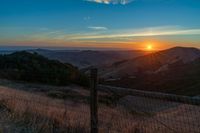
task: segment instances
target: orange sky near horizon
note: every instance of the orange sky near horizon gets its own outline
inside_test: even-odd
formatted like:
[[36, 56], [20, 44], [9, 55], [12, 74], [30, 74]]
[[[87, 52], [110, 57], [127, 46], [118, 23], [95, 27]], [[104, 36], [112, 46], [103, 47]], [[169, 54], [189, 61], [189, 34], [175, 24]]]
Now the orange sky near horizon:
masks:
[[[198, 45], [196, 45], [192, 43], [186, 42], [184, 46], [182, 43], [174, 42], [168, 42], [152, 40], [148, 41], [149, 40], [143, 40], [145, 41], [137, 42], [102, 42], [104, 43], [96, 42], [68, 42], [52, 41], [46, 42], [48, 41], [42, 42], [36, 42], [28, 41], [10, 42], [10, 44], [5, 45], [8, 46], [16, 46], [14, 45], [22, 46], [41, 47], [61, 47], [84, 48], [94, 48], [99, 49], [97, 48], [104, 49], [113, 49], [132, 50], [137, 50], [154, 51], [166, 49], [173, 47], [179, 46], [182, 47], [194, 47], [199, 48]], [[152, 48], [150, 49], [148, 49], [148, 48], [150, 44]]]

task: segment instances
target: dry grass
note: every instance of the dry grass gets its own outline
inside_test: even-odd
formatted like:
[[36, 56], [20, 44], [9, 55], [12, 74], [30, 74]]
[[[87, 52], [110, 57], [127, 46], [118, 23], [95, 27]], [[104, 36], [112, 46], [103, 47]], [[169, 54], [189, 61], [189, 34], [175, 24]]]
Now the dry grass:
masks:
[[[57, 100], [46, 97], [18, 90], [11, 89], [6, 87], [1, 87], [0, 92], [0, 99], [3, 104], [11, 111], [12, 117], [16, 121], [20, 122], [26, 126], [28, 131], [26, 132], [49, 132], [47, 133], [56, 132], [66, 132], [79, 133], [89, 132], [90, 126], [89, 106], [87, 104], [70, 102], [71, 101]], [[99, 111], [99, 116], [100, 132], [104, 133], [106, 132], [113, 133], [117, 132], [124, 133], [130, 133], [134, 132], [136, 127], [137, 123], [132, 121], [133, 117], [131, 114], [119, 107], [115, 108], [108, 107], [100, 104]]]
[[[9, 132], [22, 133], [20, 132], [31, 133], [85, 133], [90, 132], [90, 119], [89, 104], [82, 102], [78, 102], [67, 100], [53, 99], [44, 95], [18, 90], [7, 87], [0, 86], [0, 132], [6, 133]], [[157, 101], [147, 98], [142, 98], [132, 97], [133, 99], [123, 101], [123, 105], [130, 104], [132, 108], [132, 111], [127, 112], [127, 108], [123, 108], [122, 106], [108, 106], [101, 104], [99, 106], [99, 129], [100, 133], [175, 133], [200, 133], [200, 110], [199, 106], [196, 106], [184, 104], [180, 104], [168, 103], [161, 101]], [[147, 111], [146, 114], [142, 112]], [[2, 114], [2, 109], [4, 110]]]
[[134, 111], [139, 113], [143, 113], [147, 116], [142, 118], [145, 118], [139, 122], [138, 127], [142, 133], [200, 133], [200, 107], [197, 105], [192, 105], [180, 103], [157, 99], [152, 99], [147, 97], [131, 96], [126, 96], [120, 100], [120, 103]]

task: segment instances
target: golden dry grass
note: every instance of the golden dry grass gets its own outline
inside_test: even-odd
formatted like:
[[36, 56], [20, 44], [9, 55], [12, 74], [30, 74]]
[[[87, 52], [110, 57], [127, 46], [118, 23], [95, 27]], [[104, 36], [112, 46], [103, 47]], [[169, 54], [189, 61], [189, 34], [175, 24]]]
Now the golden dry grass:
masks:
[[[8, 108], [12, 111], [14, 116], [17, 119], [23, 119], [23, 121], [28, 121], [28, 124], [35, 128], [34, 130], [46, 132], [56, 132], [80, 132], [82, 133], [90, 131], [90, 118], [89, 105], [81, 103], [76, 103], [68, 101], [52, 99], [47, 97], [33, 94], [19, 90], [16, 90], [5, 87], [0, 87], [0, 99], [5, 105]], [[134, 132], [136, 127], [137, 123], [132, 121], [133, 120], [133, 116], [120, 107], [116, 107], [114, 108], [102, 105], [100, 105], [99, 110], [99, 125], [100, 125], [99, 129], [101, 133], [109, 132], [110, 133], [117, 133], [115, 132], [124, 133], [130, 133]]]
[[[14, 125], [15, 133], [21, 132], [20, 127], [27, 133], [85, 133], [90, 132], [90, 114], [89, 105], [86, 103], [75, 102], [68, 100], [62, 100], [54, 99], [41, 95], [34, 94], [20, 90], [13, 89], [9, 87], [0, 86], [0, 112], [2, 104], [8, 110], [6, 114], [0, 121], [0, 133], [1, 131], [1, 121], [5, 123], [4, 125], [10, 128]], [[99, 132], [102, 133], [164, 133], [162, 132], [171, 133], [177, 132], [180, 133], [199, 133], [200, 129], [200, 121], [199, 116], [200, 110], [199, 106], [196, 106], [184, 104], [177, 104], [177, 106], [173, 106], [152, 114], [144, 114], [137, 111], [133, 112], [128, 111], [124, 108], [120, 106], [107, 106], [100, 103], [98, 112], [99, 120]], [[137, 102], [140, 106], [145, 108], [151, 106], [155, 108], [154, 104], [158, 104], [158, 102], [154, 102], [147, 98], [144, 100], [138, 100], [138, 102], [135, 98], [132, 102]], [[9, 120], [5, 120], [7, 118], [11, 120], [9, 124]]]

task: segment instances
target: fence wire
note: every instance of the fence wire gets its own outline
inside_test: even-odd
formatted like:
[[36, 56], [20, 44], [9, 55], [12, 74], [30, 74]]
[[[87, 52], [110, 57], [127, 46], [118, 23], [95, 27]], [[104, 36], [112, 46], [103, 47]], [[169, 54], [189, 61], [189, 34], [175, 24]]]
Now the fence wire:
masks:
[[134, 120], [137, 121], [137, 126], [135, 132], [138, 133], [200, 133], [200, 99], [191, 97], [174, 95], [154, 92], [149, 92], [145, 91], [135, 90], [124, 88], [99, 85], [99, 90], [108, 90], [113, 91], [120, 94], [121, 93], [125, 93], [123, 97], [121, 98], [120, 99], [118, 103], [122, 106], [129, 110], [134, 114], [135, 118], [139, 118]]
[[[99, 109], [99, 132], [102, 133], [200, 133], [200, 99], [191, 97], [151, 92], [130, 89], [124, 88], [114, 87], [102, 85], [98, 85], [98, 89], [100, 93], [107, 92], [116, 94], [122, 94], [123, 96], [118, 99], [116, 106], [120, 108], [113, 107], [109, 108], [100, 106]], [[50, 99], [42, 97], [35, 95], [28, 95], [25, 93], [24, 95], [13, 92], [13, 94], [9, 92], [5, 94], [0, 92], [0, 98], [9, 101], [14, 102], [13, 104], [18, 101], [19, 105], [24, 105], [21, 107], [30, 107], [32, 110], [32, 104], [36, 111], [40, 112], [43, 107], [45, 115], [50, 109], [55, 111], [53, 116], [60, 119], [60, 115], [62, 116], [62, 120], [61, 123], [69, 123], [69, 119], [72, 120], [75, 128], [78, 125], [84, 128], [84, 132], [89, 132], [89, 105], [84, 105], [81, 107], [65, 103], [65, 101], [56, 101], [58, 102], [49, 101]], [[121, 107], [125, 108], [126, 112], [120, 111]], [[74, 131], [71, 131], [71, 126], [69, 133], [74, 133]], [[69, 115], [61, 115], [61, 114], [67, 114], [65, 112]], [[68, 118], [67, 120], [63, 120], [65, 118]], [[53, 115], [47, 116], [49, 117]]]

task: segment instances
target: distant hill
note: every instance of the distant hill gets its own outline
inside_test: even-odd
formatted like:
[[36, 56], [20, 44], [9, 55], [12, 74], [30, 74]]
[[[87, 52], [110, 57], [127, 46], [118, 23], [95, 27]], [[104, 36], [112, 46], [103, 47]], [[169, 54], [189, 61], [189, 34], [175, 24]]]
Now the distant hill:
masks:
[[[33, 53], [35, 52], [41, 55], [50, 59], [57, 60], [63, 63], [69, 63], [81, 69], [87, 68], [92, 66], [96, 66], [109, 65], [115, 62], [123, 60], [126, 60], [141, 56], [148, 54], [149, 52], [137, 50], [123, 50], [113, 51], [109, 51], [85, 50], [58, 50], [40, 49], [28, 49], [24, 51], [27, 51]], [[17, 50], [7, 50], [3, 49], [5, 50], [0, 50], [0, 54], [10, 54], [14, 52], [17, 52]]]
[[[152, 91], [157, 91], [167, 93], [171, 93], [176, 94], [193, 96], [200, 95], [200, 56], [200, 52], [198, 49], [192, 48], [175, 47], [167, 50], [162, 51], [141, 57], [131, 60], [126, 61], [111, 67], [113, 67], [113, 71], [111, 72], [110, 78], [107, 79], [102, 83], [111, 85], [124, 87]], [[113, 72], [114, 71], [116, 75], [120, 77], [112, 77]]]
[[136, 50], [124, 51], [102, 51], [84, 50], [52, 50], [38, 49], [36, 50], [32, 50], [32, 52], [36, 52], [50, 59], [58, 60], [64, 63], [66, 62], [70, 63], [79, 68], [86, 68], [92, 66], [106, 65], [111, 64], [117, 61], [130, 59], [148, 54], [148, 52]]
[[13, 53], [14, 52], [16, 51], [4, 50], [0, 50], [0, 55], [9, 54]]
[[104, 84], [108, 84], [110, 85], [123, 87], [137, 89], [142, 90], [155, 91], [175, 94], [193, 96], [199, 96], [200, 94], [200, 58], [191, 62], [183, 64], [184, 63], [178, 62], [180, 63], [175, 63], [169, 66], [168, 70], [156, 73], [139, 73], [135, 75], [137, 76], [131, 77], [123, 77], [116, 80], [108, 80], [103, 82]]
[[87, 84], [87, 78], [81, 73], [80, 73], [78, 69], [70, 64], [65, 63], [65, 64], [62, 63], [58, 61], [52, 60], [50, 60], [36, 53], [32, 53], [24, 51], [20, 52], [16, 52], [11, 54], [1, 55], [0, 56], [0, 78], [10, 79], [11, 80], [17, 80], [30, 82], [43, 83], [57, 85], [66, 85], [72, 83], [83, 84]]
[[102, 77], [107, 78], [111, 77], [116, 78], [131, 76], [135, 76], [136, 73], [154, 73], [168, 70], [168, 66], [171, 64], [178, 63], [182, 62], [184, 64], [195, 60], [196, 59], [200, 58], [200, 50], [195, 48], [175, 47], [173, 48], [161, 51], [146, 55], [135, 58], [132, 59], [119, 62], [117, 62], [108, 67], [105, 67], [101, 72]]

